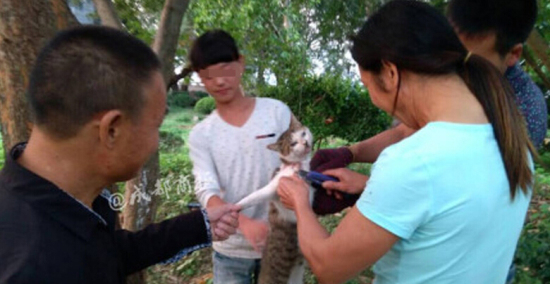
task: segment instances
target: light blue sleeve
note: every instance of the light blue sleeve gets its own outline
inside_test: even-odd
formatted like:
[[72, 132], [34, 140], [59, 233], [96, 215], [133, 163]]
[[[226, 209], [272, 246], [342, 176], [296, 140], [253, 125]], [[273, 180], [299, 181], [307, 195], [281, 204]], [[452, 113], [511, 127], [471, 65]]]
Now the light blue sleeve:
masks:
[[421, 157], [415, 157], [415, 155], [400, 155], [387, 149], [374, 165], [365, 190], [356, 204], [358, 209], [366, 218], [387, 230], [393, 234], [403, 239], [408, 239], [418, 227], [429, 219], [433, 199], [432, 195], [433, 191], [429, 182], [428, 173]]

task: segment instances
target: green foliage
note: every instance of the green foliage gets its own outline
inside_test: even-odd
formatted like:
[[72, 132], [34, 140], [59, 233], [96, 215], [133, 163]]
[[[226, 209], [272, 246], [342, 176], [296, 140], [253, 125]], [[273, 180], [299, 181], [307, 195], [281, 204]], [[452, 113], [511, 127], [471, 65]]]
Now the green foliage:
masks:
[[159, 149], [161, 151], [171, 152], [174, 151], [178, 151], [181, 146], [183, 146], [184, 142], [182, 138], [178, 135], [168, 131], [160, 130], [159, 134], [160, 138]]
[[[518, 267], [516, 281], [516, 283], [550, 283], [550, 208], [549, 204], [550, 196], [550, 174], [542, 168], [537, 168], [536, 173], [536, 181], [535, 190], [528, 215], [528, 220], [521, 235], [515, 257], [515, 262]], [[544, 158], [548, 159], [549, 154], [547, 153]]]
[[545, 39], [548, 42], [550, 42], [550, 21], [549, 23], [550, 15], [550, 0], [539, 0], [537, 1], [538, 5], [538, 16], [537, 21], [535, 26], [536, 28], [541, 34]]
[[309, 127], [318, 142], [331, 136], [339, 137], [350, 142], [360, 141], [372, 136], [386, 129], [389, 125], [389, 116], [374, 106], [371, 101], [365, 88], [348, 80], [335, 76], [308, 76], [293, 80], [282, 86], [265, 88], [261, 94], [262, 96], [276, 98], [286, 103], [301, 122]]
[[160, 19], [160, 12], [162, 11], [164, 0], [113, 0], [113, 3], [123, 25], [129, 33], [139, 38], [148, 44], [152, 44], [156, 31], [157, 26]]
[[175, 107], [171, 108], [160, 129], [160, 162], [161, 176], [166, 177], [170, 174], [185, 175], [191, 175], [191, 170], [192, 166], [189, 157], [189, 151], [185, 142], [193, 125], [201, 117], [191, 109], [184, 109]]
[[234, 36], [242, 52], [245, 56], [249, 72], [244, 73], [244, 84], [249, 90], [265, 85], [266, 78], [274, 79], [278, 85], [283, 85], [289, 80], [303, 74], [311, 73], [319, 63], [329, 72], [336, 74], [350, 71], [351, 63], [344, 56], [347, 46], [347, 37], [357, 29], [365, 18], [365, 1], [302, 0], [268, 0], [264, 1], [250, 0], [229, 0], [225, 1], [211, 0], [194, 1], [189, 11], [198, 35], [207, 30], [220, 28], [228, 31]]
[[196, 103], [198, 101], [197, 99], [190, 96], [188, 92], [182, 91], [179, 91], [175, 92], [171, 92], [168, 96], [167, 102], [170, 107], [181, 107], [179, 108], [193, 107]]
[[4, 165], [5, 161], [5, 153], [3, 147], [3, 142], [2, 135], [0, 135], [0, 169], [2, 169]]
[[195, 111], [202, 114], [210, 114], [216, 107], [215, 101], [213, 97], [207, 97], [200, 99], [196, 104], [194, 108]]
[[200, 91], [196, 91], [198, 92], [194, 92], [193, 94], [196, 98], [200, 99], [206, 97], [210, 96], [209, 95], [208, 93]]

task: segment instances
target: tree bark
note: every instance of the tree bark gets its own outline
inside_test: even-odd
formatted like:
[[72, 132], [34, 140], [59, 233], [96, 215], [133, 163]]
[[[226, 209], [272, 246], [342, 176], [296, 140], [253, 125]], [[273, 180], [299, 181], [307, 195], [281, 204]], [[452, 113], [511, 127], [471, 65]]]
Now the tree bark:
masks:
[[[122, 217], [122, 227], [127, 230], [134, 231], [140, 230], [153, 222], [155, 218], [156, 206], [158, 197], [154, 194], [159, 176], [159, 153], [157, 151], [144, 166], [137, 177], [125, 183], [125, 198], [126, 204]], [[174, 74], [173, 65], [175, 55], [183, 17], [189, 5], [189, 0], [167, 0], [164, 6], [159, 27], [152, 48], [157, 54], [163, 64], [162, 69], [162, 74], [168, 87]], [[98, 13], [104, 24], [117, 28], [124, 29], [110, 0], [94, 0]], [[132, 284], [136, 284], [145, 283], [145, 273], [139, 272], [127, 277], [127, 283]]]
[[542, 70], [539, 66], [535, 58], [525, 49], [523, 51], [523, 56], [528, 64], [530, 65], [537, 74], [543, 83], [546, 87], [546, 88], [550, 90], [550, 80]]
[[531, 33], [527, 41], [527, 44], [533, 51], [547, 69], [550, 70], [550, 60], [549, 56], [550, 52], [550, 48], [549, 46], [542, 37], [538, 31], [538, 30], [534, 29]]
[[123, 215], [123, 228], [127, 230], [134, 231], [140, 230], [149, 224], [153, 223], [156, 209], [157, 198], [153, 193], [155, 189], [155, 184], [159, 176], [159, 156], [157, 151], [144, 166], [140, 172], [139, 176], [127, 182], [125, 186], [125, 196], [126, 206]]
[[193, 71], [190, 67], [186, 67], [182, 69], [182, 71], [178, 74], [174, 75], [170, 80], [167, 85], [167, 91], [171, 89], [171, 88], [176, 89], [177, 89], [177, 85], [180, 80], [185, 78], [191, 75]]
[[124, 30], [124, 28], [120, 19], [117, 14], [113, 4], [111, 0], [93, 0], [94, 5], [101, 21], [102, 25], [112, 27], [117, 29]]
[[77, 25], [77, 20], [70, 11], [65, 1], [61, 0], [2, 0], [0, 6], [0, 117], [4, 151], [9, 151], [16, 143], [28, 140], [31, 127], [29, 120], [29, 112], [25, 96], [26, 89], [29, 82], [31, 71], [39, 51], [48, 40], [55, 35], [58, 30]]
[[[138, 230], [146, 226], [154, 220], [154, 210], [156, 203], [156, 196], [152, 196], [159, 176], [159, 162], [158, 152], [156, 152], [148, 163], [144, 167], [141, 171], [138, 177], [126, 183], [126, 202], [130, 201], [129, 197], [133, 195], [138, 190], [145, 193], [150, 196], [151, 200], [143, 203], [126, 206], [123, 219], [124, 220], [123, 227], [129, 230]], [[163, 64], [162, 72], [166, 83], [168, 84], [173, 75], [173, 63], [176, 52], [178, 39], [183, 16], [189, 4], [189, 0], [167, 0], [162, 13], [161, 20], [153, 45], [153, 49], [157, 54]]]
[[[154, 193], [159, 175], [159, 153], [157, 151], [140, 172], [139, 176], [134, 179], [127, 182], [126, 187], [125, 199], [128, 203], [124, 211], [123, 218], [123, 228], [133, 231], [141, 229], [154, 221], [158, 197]], [[167, 86], [174, 75], [173, 64], [175, 55], [183, 17], [189, 5], [189, 0], [167, 0], [164, 6], [159, 27], [152, 48], [157, 54], [163, 64], [162, 71], [163, 76]], [[130, 284], [144, 283], [144, 273], [136, 273], [127, 279]]]
[[266, 85], [265, 76], [265, 68], [262, 64], [258, 64], [260, 65], [258, 68], [257, 87], [263, 87]]
[[152, 47], [159, 57], [164, 66], [162, 71], [164, 79], [167, 84], [169, 83], [174, 74], [173, 64], [176, 53], [179, 36], [184, 14], [187, 10], [190, 0], [167, 0], [162, 11], [160, 24], [153, 43]]

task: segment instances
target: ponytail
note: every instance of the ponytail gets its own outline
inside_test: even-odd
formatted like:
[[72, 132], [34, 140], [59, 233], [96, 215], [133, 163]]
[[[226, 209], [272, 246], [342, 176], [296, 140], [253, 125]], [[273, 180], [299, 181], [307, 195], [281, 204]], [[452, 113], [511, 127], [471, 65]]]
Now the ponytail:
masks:
[[511, 87], [496, 67], [482, 57], [469, 53], [460, 41], [449, 22], [440, 12], [426, 3], [420, 1], [394, 0], [387, 3], [372, 15], [353, 39], [352, 56], [362, 69], [376, 73], [380, 71], [383, 61], [389, 61], [396, 65], [398, 69], [433, 76], [457, 74], [463, 79], [482, 106], [487, 117], [492, 125], [508, 178], [511, 198], [514, 199], [519, 188], [526, 193], [533, 184], [533, 174], [530, 167], [529, 151], [537, 161], [536, 151], [531, 143], [527, 133], [525, 120], [518, 110]]
[[531, 142], [526, 129], [526, 123], [516, 104], [514, 97], [514, 91], [508, 82], [494, 65], [482, 57], [468, 53], [464, 60], [459, 61], [458, 74], [466, 83], [471, 91], [481, 104], [492, 126], [504, 164], [509, 184], [510, 194], [513, 201], [519, 188], [527, 195], [528, 190], [533, 184], [533, 176], [527, 149], [534, 158], [538, 158], [536, 150]]

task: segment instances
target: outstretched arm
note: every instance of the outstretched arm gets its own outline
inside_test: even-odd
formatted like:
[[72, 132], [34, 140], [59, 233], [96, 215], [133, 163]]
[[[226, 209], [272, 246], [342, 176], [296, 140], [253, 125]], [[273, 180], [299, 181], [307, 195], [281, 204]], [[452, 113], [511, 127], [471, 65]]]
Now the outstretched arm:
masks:
[[385, 148], [398, 142], [409, 136], [416, 131], [408, 127], [405, 124], [401, 123], [399, 125], [393, 128], [389, 129], [374, 136], [366, 140], [357, 143], [349, 147], [354, 157], [353, 162], [364, 163], [374, 163], [378, 158], [380, 154]]
[[298, 231], [300, 247], [312, 270], [321, 283], [341, 283], [351, 278], [373, 264], [379, 259], [398, 241], [398, 237], [363, 216], [355, 206], [341, 222], [332, 235], [327, 232], [318, 221], [316, 216], [307, 202], [307, 186], [297, 177], [281, 179], [278, 192], [284, 205], [296, 211], [298, 222]]

